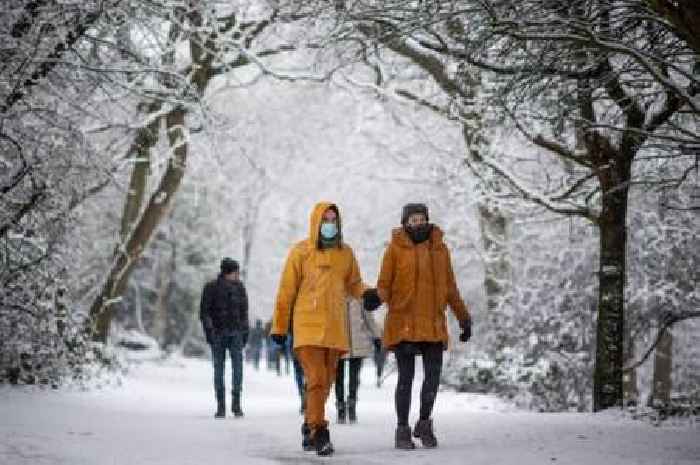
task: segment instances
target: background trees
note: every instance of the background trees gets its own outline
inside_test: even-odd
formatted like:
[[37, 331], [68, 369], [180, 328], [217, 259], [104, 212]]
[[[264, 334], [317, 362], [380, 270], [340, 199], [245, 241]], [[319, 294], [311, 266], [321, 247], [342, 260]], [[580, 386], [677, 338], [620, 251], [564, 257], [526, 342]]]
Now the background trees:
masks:
[[[691, 5], [637, 0], [401, 2], [330, 2], [291, 0], [282, 2], [104, 2], [74, 6], [49, 2], [15, 2], [3, 18], [3, 33], [14, 46], [4, 49], [2, 127], [2, 207], [3, 279], [12, 284], [14, 306], [25, 309], [36, 290], [19, 291], [19, 282], [54, 283], [46, 288], [65, 288], [67, 318], [78, 320], [97, 341], [106, 341], [114, 315], [121, 325], [146, 330], [163, 345], [201, 353], [201, 339], [191, 317], [202, 282], [214, 273], [221, 254], [239, 257], [259, 316], [268, 316], [280, 260], [288, 243], [304, 235], [309, 205], [323, 196], [347, 205], [349, 235], [371, 283], [383, 244], [403, 202], [427, 198], [438, 220], [447, 229], [465, 292], [476, 312], [477, 334], [471, 350], [454, 358], [518, 353], [508, 363], [542, 368], [525, 383], [538, 409], [587, 408], [601, 409], [634, 398], [650, 384], [649, 362], [638, 364], [661, 333], [689, 341], [697, 311], [695, 237], [697, 227], [698, 53]], [[687, 343], [674, 346], [674, 373], [692, 371]], [[26, 320], [60, 313], [54, 304]], [[14, 362], [3, 362], [16, 367], [22, 350], [14, 349]]]

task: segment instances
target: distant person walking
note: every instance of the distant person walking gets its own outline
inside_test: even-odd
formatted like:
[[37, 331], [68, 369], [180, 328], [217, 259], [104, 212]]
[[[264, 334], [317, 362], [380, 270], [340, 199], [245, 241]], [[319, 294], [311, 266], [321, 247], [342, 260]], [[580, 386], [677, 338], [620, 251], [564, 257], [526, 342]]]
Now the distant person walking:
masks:
[[266, 336], [261, 319], [256, 319], [254, 327], [250, 331], [248, 342], [248, 349], [253, 366], [257, 370], [259, 369], [260, 361], [262, 354], [263, 347]]
[[325, 456], [334, 452], [325, 415], [325, 404], [335, 377], [339, 357], [349, 349], [346, 327], [346, 300], [348, 296], [361, 297], [365, 288], [362, 282], [358, 265], [352, 250], [343, 240], [340, 211], [335, 204], [322, 202], [315, 206], [311, 215], [309, 237], [293, 246], [284, 265], [275, 306], [271, 334], [278, 344], [283, 345], [289, 333], [293, 333], [295, 353], [302, 365], [305, 379], [305, 421], [302, 427], [302, 446], [306, 449], [315, 448], [318, 455]]
[[[411, 429], [408, 422], [410, 409], [412, 384], [414, 377], [416, 355], [422, 355], [424, 377], [420, 398], [420, 414], [412, 435], [420, 439], [424, 447], [432, 448], [438, 445], [433, 429], [432, 411], [438, 390], [442, 365], [443, 351], [447, 346], [448, 337], [445, 308], [449, 304], [462, 329], [460, 340], [465, 342], [471, 337], [471, 318], [457, 287], [448, 250], [443, 240], [443, 232], [435, 225], [429, 223], [428, 208], [423, 204], [407, 204], [403, 209], [401, 219], [402, 226], [393, 230], [390, 243], [384, 254], [378, 281], [377, 291], [381, 301], [388, 303], [388, 311], [385, 319], [383, 345], [394, 352], [398, 368], [398, 380], [395, 393], [395, 405], [397, 417], [397, 427], [395, 437], [395, 447], [399, 449], [414, 449], [415, 445], [411, 438]], [[380, 303], [365, 298], [365, 307], [371, 309]]]
[[[354, 424], [357, 420], [356, 408], [358, 397], [357, 396], [363, 359], [371, 355], [376, 348], [381, 349], [381, 335], [372, 316], [364, 308], [360, 301], [350, 297], [347, 302], [347, 322], [346, 326], [351, 349], [342, 356], [338, 363], [335, 385], [337, 420], [341, 424], [347, 421]], [[348, 373], [348, 381], [347, 400], [345, 396], [345, 378], [346, 366]]]
[[231, 258], [223, 258], [220, 265], [220, 273], [217, 279], [209, 282], [205, 285], [202, 293], [200, 307], [200, 318], [206, 339], [211, 348], [214, 371], [214, 384], [217, 407], [215, 417], [222, 418], [226, 415], [224, 373], [225, 369], [226, 351], [230, 353], [232, 364], [232, 411], [235, 417], [243, 416], [241, 405], [241, 395], [243, 376], [243, 362], [242, 351], [247, 341], [249, 329], [248, 314], [248, 300], [245, 288], [239, 277], [239, 263]]

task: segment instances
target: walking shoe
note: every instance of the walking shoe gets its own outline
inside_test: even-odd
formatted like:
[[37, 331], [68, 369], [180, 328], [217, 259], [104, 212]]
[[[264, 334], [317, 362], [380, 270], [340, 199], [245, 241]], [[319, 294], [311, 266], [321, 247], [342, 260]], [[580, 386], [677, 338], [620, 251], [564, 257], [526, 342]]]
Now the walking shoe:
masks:
[[409, 426], [403, 426], [399, 425], [396, 429], [395, 442], [395, 448], [399, 449], [410, 450], [414, 449], [416, 447], [411, 438], [411, 430]]
[[315, 446], [311, 437], [311, 431], [309, 427], [306, 423], [303, 423], [301, 427], [302, 441], [302, 449], [305, 451], [311, 451], [315, 450]]
[[346, 422], [346, 406], [345, 402], [339, 401], [337, 403], [336, 401], [337, 415], [337, 422], [340, 424], [345, 424]]
[[413, 436], [418, 438], [421, 440], [423, 447], [428, 448], [434, 448], [438, 446], [438, 442], [434, 434], [433, 429], [433, 424], [432, 419], [422, 419], [417, 422], [413, 432]]
[[333, 446], [330, 440], [330, 435], [329, 431], [326, 427], [322, 427], [318, 429], [313, 437], [317, 455], [322, 456], [328, 456], [333, 454], [334, 450]]

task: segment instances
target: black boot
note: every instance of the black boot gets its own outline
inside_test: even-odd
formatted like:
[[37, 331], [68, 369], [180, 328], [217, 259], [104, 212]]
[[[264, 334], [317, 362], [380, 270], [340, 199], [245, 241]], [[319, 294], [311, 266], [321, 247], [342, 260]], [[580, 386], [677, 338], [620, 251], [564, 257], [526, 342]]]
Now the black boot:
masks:
[[317, 455], [322, 456], [328, 456], [334, 454], [334, 449], [332, 444], [330, 440], [330, 435], [329, 431], [326, 427], [322, 427], [318, 429], [313, 437], [313, 439], [316, 450]]
[[337, 423], [342, 424], [346, 423], [346, 406], [345, 402], [339, 401], [336, 402], [337, 412]]
[[216, 395], [217, 409], [215, 414], [215, 418], [225, 418], [226, 413], [225, 402], [225, 394], [223, 390], [217, 390]]
[[411, 438], [411, 430], [409, 426], [403, 426], [399, 425], [396, 430], [395, 441], [395, 448], [400, 449], [408, 450], [415, 449], [415, 445]]
[[424, 448], [434, 448], [438, 446], [438, 443], [433, 431], [432, 419], [420, 419], [416, 424], [413, 434], [414, 437], [420, 438], [420, 439]]
[[232, 396], [232, 413], [233, 413], [235, 417], [241, 417], [244, 415], [241, 408], [240, 397], [240, 393], [236, 392], [234, 392]]
[[306, 423], [303, 423], [301, 427], [302, 441], [302, 449], [305, 451], [310, 451], [315, 450], [315, 447], [311, 437], [311, 431], [309, 427]]
[[347, 403], [347, 411], [348, 421], [352, 424], [357, 422], [356, 409], [356, 403], [355, 399], [349, 399]]

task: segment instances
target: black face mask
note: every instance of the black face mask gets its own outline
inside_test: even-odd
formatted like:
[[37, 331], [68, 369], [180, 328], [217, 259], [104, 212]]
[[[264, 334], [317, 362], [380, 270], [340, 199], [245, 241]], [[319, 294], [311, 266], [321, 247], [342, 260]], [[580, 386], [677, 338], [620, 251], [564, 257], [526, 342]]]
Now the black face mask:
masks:
[[419, 225], [411, 226], [405, 226], [405, 230], [413, 242], [417, 244], [424, 242], [429, 239], [432, 229], [433, 225], [429, 223]]

